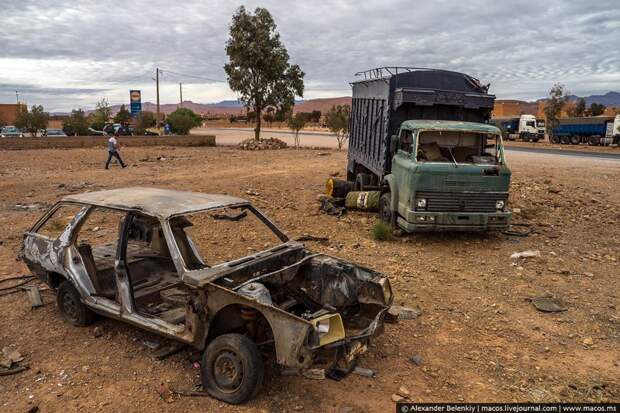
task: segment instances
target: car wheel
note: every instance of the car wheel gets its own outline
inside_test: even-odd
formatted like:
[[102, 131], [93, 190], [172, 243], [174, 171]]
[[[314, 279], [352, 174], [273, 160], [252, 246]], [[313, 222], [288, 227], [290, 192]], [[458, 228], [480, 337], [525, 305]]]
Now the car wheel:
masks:
[[72, 282], [66, 280], [61, 283], [57, 292], [57, 303], [60, 313], [66, 321], [75, 326], [87, 326], [91, 324], [95, 321], [95, 314], [83, 304], [79, 293], [71, 283]]
[[391, 192], [387, 192], [382, 194], [379, 201], [379, 216], [381, 220], [389, 224], [392, 229], [396, 229], [396, 221], [394, 212], [392, 211], [391, 202]]
[[224, 334], [216, 338], [207, 346], [202, 358], [201, 375], [203, 388], [214, 398], [233, 404], [242, 404], [255, 396], [261, 387], [264, 375], [264, 364], [260, 353], [256, 345], [248, 337], [238, 334]]

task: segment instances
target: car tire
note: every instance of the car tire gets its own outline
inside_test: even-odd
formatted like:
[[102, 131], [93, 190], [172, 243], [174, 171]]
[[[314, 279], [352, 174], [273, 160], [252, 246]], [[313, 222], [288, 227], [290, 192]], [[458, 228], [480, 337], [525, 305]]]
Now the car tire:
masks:
[[386, 192], [381, 195], [379, 202], [379, 218], [383, 221], [389, 224], [392, 229], [396, 229], [396, 217], [394, 212], [391, 206], [391, 192]]
[[255, 343], [245, 336], [240, 334], [224, 334], [214, 339], [207, 347], [202, 356], [201, 376], [203, 388], [214, 398], [232, 404], [241, 404], [253, 398], [259, 391], [263, 381], [264, 373], [264, 364], [260, 353]]
[[64, 280], [60, 285], [57, 291], [57, 304], [62, 317], [69, 323], [75, 326], [81, 327], [90, 325], [96, 320], [96, 314], [83, 304], [79, 293], [70, 281]]

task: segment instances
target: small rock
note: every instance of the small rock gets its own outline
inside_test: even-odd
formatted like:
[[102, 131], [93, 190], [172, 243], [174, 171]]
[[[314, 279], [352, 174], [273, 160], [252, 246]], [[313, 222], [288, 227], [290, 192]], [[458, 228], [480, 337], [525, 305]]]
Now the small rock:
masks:
[[294, 408], [295, 411], [301, 411], [303, 410], [303, 406], [301, 405], [296, 405]]
[[96, 232], [100, 230], [100, 227], [96, 226], [98, 227], [94, 227], [92, 230], [92, 232]]
[[388, 322], [395, 322], [401, 320], [410, 320], [418, 318], [421, 314], [421, 310], [397, 305], [393, 305], [388, 309], [386, 318]]
[[354, 407], [346, 405], [339, 407], [338, 413], [349, 413], [353, 412], [354, 408]]
[[593, 338], [591, 337], [586, 337], [582, 342], [584, 346], [592, 346], [594, 343]]
[[93, 336], [97, 338], [103, 336], [104, 332], [103, 328], [100, 326], [98, 326], [93, 329]]
[[422, 357], [419, 355], [415, 355], [411, 357], [410, 356], [410, 361], [416, 365], [419, 366], [422, 364]]
[[405, 398], [397, 394], [393, 394], [391, 397], [391, 400], [396, 403], [401, 402], [405, 400]]
[[401, 386], [398, 391], [397, 394], [405, 398], [409, 398], [411, 394], [407, 387], [403, 386]]
[[315, 368], [310, 369], [302, 370], [302, 375], [307, 378], [315, 380], [324, 380], [325, 378], [325, 369]]

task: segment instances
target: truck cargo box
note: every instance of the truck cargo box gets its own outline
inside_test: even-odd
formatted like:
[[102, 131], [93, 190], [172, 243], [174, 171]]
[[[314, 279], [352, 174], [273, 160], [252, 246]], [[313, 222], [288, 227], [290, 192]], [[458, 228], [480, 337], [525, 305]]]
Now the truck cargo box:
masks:
[[401, 123], [406, 120], [422, 119], [435, 120], [450, 120], [476, 122], [487, 122], [494, 105], [495, 96], [488, 93], [488, 86], [482, 86], [478, 80], [463, 73], [442, 70], [402, 67], [384, 67], [358, 73], [363, 79], [352, 83], [352, 101], [348, 163], [348, 176], [350, 180], [359, 172], [370, 172], [381, 178], [391, 170], [391, 163], [389, 149], [390, 137], [397, 132]]

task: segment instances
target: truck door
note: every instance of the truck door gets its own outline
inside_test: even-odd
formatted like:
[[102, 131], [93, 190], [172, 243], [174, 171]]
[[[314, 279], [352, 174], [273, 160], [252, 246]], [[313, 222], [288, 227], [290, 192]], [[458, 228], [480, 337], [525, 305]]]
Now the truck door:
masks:
[[406, 212], [408, 201], [412, 195], [412, 177], [415, 166], [413, 161], [414, 157], [414, 151], [416, 144], [413, 131], [405, 129], [400, 129], [399, 134], [398, 146], [394, 156], [392, 166], [392, 174], [397, 187], [397, 193], [398, 195], [397, 204], [394, 208], [399, 214], [404, 215]]

